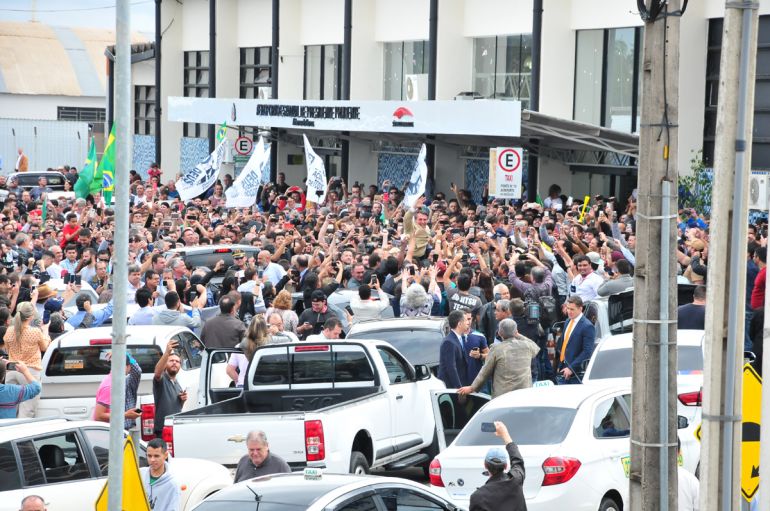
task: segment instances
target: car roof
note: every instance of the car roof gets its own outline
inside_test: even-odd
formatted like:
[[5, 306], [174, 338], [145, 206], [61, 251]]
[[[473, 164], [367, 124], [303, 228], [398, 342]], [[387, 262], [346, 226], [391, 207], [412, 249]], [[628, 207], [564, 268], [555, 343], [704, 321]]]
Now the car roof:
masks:
[[255, 493], [260, 496], [259, 502], [278, 502], [291, 505], [304, 506], [309, 506], [321, 497], [325, 497], [329, 500], [337, 498], [351, 491], [370, 485], [395, 484], [417, 487], [432, 493], [429, 489], [412, 481], [404, 479], [374, 475], [333, 474], [325, 473], [318, 479], [306, 479], [303, 472], [288, 473], [268, 475], [240, 482], [222, 490], [209, 497], [208, 500], [215, 501], [236, 502], [243, 501], [254, 502]]
[[236, 244], [220, 244], [218, 245], [202, 245], [187, 247], [174, 248], [167, 251], [169, 253], [181, 253], [193, 255], [194, 254], [209, 253], [213, 253], [217, 250], [228, 249], [230, 250], [241, 249], [245, 251], [258, 251], [262, 249], [250, 245]]
[[592, 382], [578, 385], [558, 385], [521, 389], [506, 393], [489, 402], [486, 406], [489, 409], [507, 408], [517, 406], [578, 408], [586, 399], [619, 391], [626, 391], [631, 392], [631, 384], [624, 384]]
[[39, 418], [37, 419], [22, 419], [0, 420], [0, 442], [5, 442], [25, 437], [42, 435], [70, 429], [86, 427], [96, 427], [107, 430], [108, 426], [106, 423], [87, 420], [79, 420], [75, 421], [62, 418]]
[[[599, 350], [625, 349], [632, 347], [632, 333], [624, 333], [622, 334], [614, 335], [606, 338], [601, 341], [597, 348]], [[677, 330], [677, 345], [684, 346], [703, 346], [704, 330]]]
[[372, 331], [412, 329], [440, 330], [447, 319], [443, 317], [424, 317], [416, 318], [406, 317], [404, 318], [395, 318], [383, 320], [381, 319], [366, 321], [354, 324], [351, 329], [351, 333], [358, 333]]
[[[181, 330], [187, 330], [186, 328], [174, 325], [136, 325], [136, 326], [126, 326], [127, 344], [145, 344], [151, 339], [154, 341], [160, 341]], [[68, 332], [57, 338], [54, 342], [60, 347], [80, 346], [93, 339], [106, 339], [111, 338], [112, 332], [112, 326], [107, 326], [103, 327], [83, 328]]]

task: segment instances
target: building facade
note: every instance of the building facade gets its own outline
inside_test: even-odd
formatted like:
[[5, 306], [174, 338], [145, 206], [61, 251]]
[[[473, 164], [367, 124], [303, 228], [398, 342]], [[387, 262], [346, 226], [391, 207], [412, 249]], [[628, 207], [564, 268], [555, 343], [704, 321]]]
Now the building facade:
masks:
[[[440, 0], [436, 42], [429, 38], [430, 0], [353, 0], [352, 9], [350, 100], [426, 100], [430, 47], [436, 43], [436, 100], [475, 97], [503, 101], [517, 98], [526, 110], [531, 94], [533, 1], [529, 0]], [[209, 73], [216, 72], [216, 98], [270, 99], [272, 84], [272, 0], [220, 0], [216, 2], [216, 70], [209, 65], [209, 0], [166, 1], [161, 3], [162, 159], [165, 180], [198, 161], [208, 152], [208, 126], [167, 120], [168, 97], [209, 97]], [[641, 73], [644, 30], [634, 0], [544, 0], [539, 112], [631, 134], [638, 130], [641, 107]], [[341, 99], [345, 0], [280, 0], [277, 99], [326, 101]], [[702, 150], [707, 164], [712, 159], [723, 0], [691, 1], [681, 21], [678, 167], [688, 173], [691, 159]], [[542, 196], [552, 182], [574, 195], [623, 193], [635, 184], [633, 162], [623, 168], [541, 156], [538, 189]], [[349, 181], [370, 184], [410, 170], [417, 148], [350, 138]], [[477, 144], [443, 144], [436, 149], [437, 188], [446, 190], [452, 181], [479, 191], [487, 171], [486, 146]], [[770, 38], [770, 17], [760, 20], [753, 168], [770, 169], [770, 129], [760, 94], [766, 87], [763, 72], [763, 38]], [[305, 174], [301, 144], [283, 140], [278, 143], [278, 170], [286, 173], [290, 182], [299, 182]], [[327, 161], [327, 174], [339, 174], [342, 164], [339, 138], [319, 135], [311, 140]], [[153, 84], [151, 75], [134, 76], [136, 114], [155, 107], [139, 99]], [[154, 119], [137, 123], [137, 132], [154, 133]], [[229, 130], [229, 138], [254, 134], [254, 129]], [[760, 4], [760, 15], [770, 14], [770, 5]]]

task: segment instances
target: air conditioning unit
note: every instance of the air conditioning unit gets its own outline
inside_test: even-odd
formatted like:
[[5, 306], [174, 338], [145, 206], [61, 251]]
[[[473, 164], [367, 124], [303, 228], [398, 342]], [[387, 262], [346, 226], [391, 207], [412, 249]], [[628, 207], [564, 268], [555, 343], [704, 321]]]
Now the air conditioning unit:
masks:
[[272, 91], [271, 87], [258, 87], [257, 95], [257, 99], [262, 100], [271, 99]]
[[405, 91], [406, 100], [411, 101], [428, 100], [428, 74], [409, 74], [405, 76]]
[[763, 211], [768, 211], [768, 181], [770, 178], [770, 172], [752, 171], [750, 176], [749, 193], [749, 209]]

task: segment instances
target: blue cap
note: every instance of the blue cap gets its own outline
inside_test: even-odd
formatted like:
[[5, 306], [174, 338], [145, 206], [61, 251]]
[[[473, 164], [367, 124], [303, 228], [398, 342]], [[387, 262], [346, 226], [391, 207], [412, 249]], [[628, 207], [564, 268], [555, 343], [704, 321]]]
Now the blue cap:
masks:
[[496, 468], [503, 468], [509, 465], [510, 461], [507, 451], [502, 447], [493, 447], [488, 450], [485, 459], [485, 463]]

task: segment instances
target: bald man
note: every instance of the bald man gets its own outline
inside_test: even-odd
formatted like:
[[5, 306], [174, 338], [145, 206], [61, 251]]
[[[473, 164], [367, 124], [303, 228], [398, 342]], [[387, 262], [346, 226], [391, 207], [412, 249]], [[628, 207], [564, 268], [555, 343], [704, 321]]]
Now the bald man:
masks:
[[35, 495], [29, 495], [22, 500], [21, 505], [20, 511], [47, 511], [46, 505], [42, 497]]
[[262, 270], [265, 277], [275, 286], [276, 286], [281, 279], [286, 275], [286, 270], [280, 265], [271, 261], [272, 254], [268, 250], [264, 250], [258, 253], [258, 268]]

